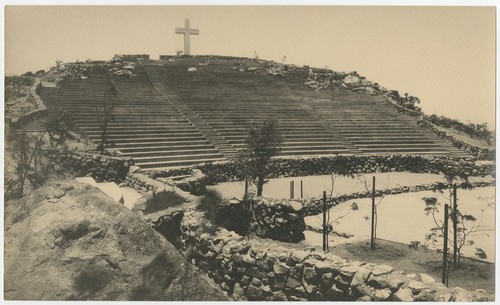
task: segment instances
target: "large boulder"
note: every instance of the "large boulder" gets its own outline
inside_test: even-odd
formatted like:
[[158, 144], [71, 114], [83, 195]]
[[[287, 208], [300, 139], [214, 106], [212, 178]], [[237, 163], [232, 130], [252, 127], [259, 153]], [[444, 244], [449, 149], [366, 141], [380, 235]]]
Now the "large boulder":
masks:
[[343, 83], [349, 88], [354, 88], [358, 87], [362, 85], [362, 83], [361, 79], [357, 76], [353, 75], [350, 75], [345, 78], [344, 77]]
[[185, 260], [173, 246], [147, 223], [139, 214], [135, 214], [122, 205], [118, 204], [95, 187], [74, 182], [53, 184], [34, 191], [19, 200], [6, 203], [5, 209], [4, 296], [7, 300], [228, 300], [227, 296], [216, 287], [214, 283]]

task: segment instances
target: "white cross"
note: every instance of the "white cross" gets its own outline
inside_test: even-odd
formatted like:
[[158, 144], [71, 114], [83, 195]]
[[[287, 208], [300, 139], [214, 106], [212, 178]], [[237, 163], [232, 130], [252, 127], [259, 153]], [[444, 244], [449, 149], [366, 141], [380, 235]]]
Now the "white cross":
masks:
[[199, 30], [197, 29], [190, 29], [190, 21], [189, 19], [185, 19], [185, 28], [176, 28], [175, 31], [176, 34], [184, 34], [184, 54], [186, 55], [190, 55], [190, 35], [199, 35]]

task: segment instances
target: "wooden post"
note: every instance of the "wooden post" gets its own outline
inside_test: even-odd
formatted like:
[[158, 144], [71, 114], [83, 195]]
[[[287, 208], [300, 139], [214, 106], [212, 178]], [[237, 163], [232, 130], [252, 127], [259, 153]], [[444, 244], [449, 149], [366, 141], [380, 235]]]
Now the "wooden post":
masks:
[[247, 201], [248, 197], [248, 179], [249, 178], [245, 177], [245, 184], [244, 197], [244, 201]]
[[371, 223], [371, 240], [370, 244], [371, 250], [374, 250], [375, 248], [375, 204], [375, 176], [373, 176], [372, 185], [372, 204]]
[[444, 212], [444, 227], [443, 229], [444, 233], [443, 242], [444, 240], [443, 247], [443, 258], [442, 277], [442, 283], [446, 285], [447, 285], [446, 281], [447, 277], [447, 262], [448, 242], [448, 209], [449, 205], [445, 203]]
[[303, 197], [303, 182], [301, 179], [300, 184], [300, 195], [302, 199]]
[[326, 246], [327, 236], [327, 232], [326, 215], [326, 209], [327, 211], [326, 204], [326, 191], [324, 191], [323, 194], [323, 251], [327, 252]]
[[455, 267], [457, 264], [458, 247], [457, 244], [457, 236], [458, 232], [457, 227], [457, 220], [458, 215], [457, 204], [457, 186], [455, 183], [453, 186], [453, 260]]

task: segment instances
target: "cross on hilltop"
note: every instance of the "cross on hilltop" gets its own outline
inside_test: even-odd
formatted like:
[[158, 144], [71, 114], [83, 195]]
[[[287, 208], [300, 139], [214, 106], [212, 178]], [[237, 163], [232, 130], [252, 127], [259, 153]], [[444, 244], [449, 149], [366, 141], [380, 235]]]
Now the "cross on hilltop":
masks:
[[199, 35], [199, 30], [197, 29], [191, 29], [190, 26], [190, 21], [189, 19], [185, 19], [185, 27], [183, 28], [176, 28], [175, 31], [176, 34], [183, 34], [184, 36], [184, 54], [186, 55], [190, 55], [190, 35]]

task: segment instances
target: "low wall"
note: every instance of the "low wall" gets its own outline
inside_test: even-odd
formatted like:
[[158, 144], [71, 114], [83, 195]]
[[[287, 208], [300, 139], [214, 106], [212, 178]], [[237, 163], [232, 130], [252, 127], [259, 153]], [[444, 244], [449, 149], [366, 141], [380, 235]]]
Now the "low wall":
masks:
[[[305, 228], [304, 215], [301, 203], [295, 201], [279, 200], [256, 197], [245, 203], [234, 199], [230, 200], [224, 200], [217, 208], [216, 223], [225, 228], [242, 234], [247, 231], [254, 233], [258, 236], [280, 241], [297, 243], [304, 239], [304, 233]], [[248, 215], [240, 215], [244, 213]]]
[[184, 217], [180, 224], [182, 233], [180, 240], [183, 245], [179, 248], [183, 254], [208, 275], [224, 290], [236, 300], [296, 301], [307, 300], [334, 301], [493, 301], [495, 296], [483, 290], [469, 291], [459, 288], [448, 288], [425, 274], [407, 274], [393, 270], [390, 266], [359, 262], [350, 262], [335, 255], [311, 250], [306, 251], [281, 247], [276, 244], [256, 241], [245, 241], [243, 237], [223, 229], [219, 229], [212, 233], [208, 233], [200, 227], [201, 212], [190, 210], [185, 212]]
[[134, 164], [131, 158], [104, 156], [95, 154], [76, 152], [67, 152], [52, 156], [50, 158], [64, 167], [70, 169], [75, 172], [76, 175], [81, 176], [90, 176], [98, 182], [106, 181], [110, 181], [119, 183], [125, 180], [130, 166]]
[[418, 120], [419, 125], [429, 130], [437, 135], [442, 138], [452, 143], [456, 147], [462, 150], [470, 153], [475, 156], [479, 159], [486, 160], [495, 160], [495, 149], [491, 149], [484, 147], [475, 146], [460, 140], [452, 134], [448, 132], [439, 129], [434, 124], [423, 117]]
[[[403, 186], [390, 189], [376, 190], [376, 196], [378, 197], [386, 195], [393, 195], [414, 192], [442, 190], [448, 188], [448, 186], [442, 183], [434, 183], [432, 184], [410, 186]], [[322, 198], [310, 198], [299, 201], [303, 208], [303, 212], [305, 216], [316, 215], [322, 212], [323, 206]], [[354, 199], [368, 198], [372, 197], [370, 192], [356, 192], [349, 194], [341, 195], [334, 198], [333, 204], [336, 205], [346, 201]], [[480, 187], [495, 186], [496, 184], [494, 180], [490, 182], [479, 182], [471, 183], [472, 187]], [[332, 204], [331, 199], [327, 198], [327, 208], [331, 208]], [[459, 188], [462, 186], [458, 185], [456, 186]]]
[[[457, 173], [463, 173], [469, 176], [483, 176], [490, 175], [495, 176], [495, 164], [476, 164], [473, 158], [453, 157], [448, 156], [442, 157], [410, 155], [368, 156], [339, 155], [330, 157], [296, 158], [285, 159], [277, 158], [271, 159], [269, 166], [269, 178], [274, 178], [321, 175], [328, 175], [332, 173], [351, 173], [398, 172], [407, 171], [417, 173], [431, 173], [438, 174], [443, 171], [448, 171], [452, 170]], [[201, 170], [205, 176], [203, 182], [210, 185], [223, 182], [242, 181], [242, 174], [238, 165], [233, 162], [219, 162], [202, 164], [174, 172], [186, 174], [191, 172], [193, 168]], [[154, 177], [167, 177], [175, 173], [168, 171], [159, 171], [154, 173]]]

